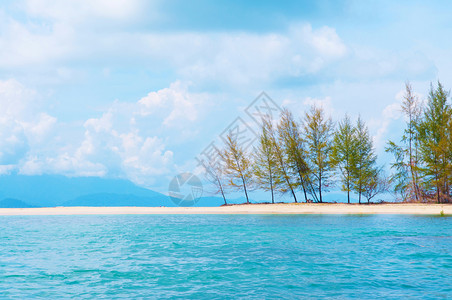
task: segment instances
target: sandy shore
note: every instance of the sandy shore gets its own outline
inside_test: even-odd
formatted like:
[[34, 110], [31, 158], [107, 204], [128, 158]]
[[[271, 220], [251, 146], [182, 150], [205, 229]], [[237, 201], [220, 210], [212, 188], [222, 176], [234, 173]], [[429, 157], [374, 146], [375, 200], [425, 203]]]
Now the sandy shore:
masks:
[[113, 214], [406, 214], [429, 215], [438, 215], [442, 212], [448, 215], [452, 215], [452, 204], [375, 204], [371, 205], [341, 204], [309, 204], [301, 203], [299, 204], [271, 204], [234, 205], [223, 207], [62, 207], [40, 208], [0, 208], [0, 215], [74, 215]]

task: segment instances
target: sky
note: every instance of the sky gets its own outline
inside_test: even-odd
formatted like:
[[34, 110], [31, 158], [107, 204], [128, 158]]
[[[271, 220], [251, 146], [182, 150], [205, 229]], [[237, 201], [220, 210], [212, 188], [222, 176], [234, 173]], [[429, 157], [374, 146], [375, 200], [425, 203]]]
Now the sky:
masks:
[[0, 2], [0, 174], [87, 176], [128, 179], [141, 186], [163, 192], [167, 191], [169, 181], [179, 172], [192, 172], [197, 167], [196, 158], [238, 117], [252, 128], [256, 125], [245, 110], [263, 91], [280, 107], [287, 107], [300, 119], [313, 103], [320, 106], [337, 122], [347, 113], [355, 120], [359, 115], [366, 121], [372, 135], [380, 164], [388, 164], [390, 158], [384, 152], [386, 140], [399, 140], [404, 121], [399, 110], [405, 82], [409, 80], [420, 99], [425, 100], [431, 83], [439, 80], [449, 89], [452, 85], [452, 47], [450, 15], [452, 11], [452, 1], [178, 1], [103, 0], [75, 1], [25, 0]]

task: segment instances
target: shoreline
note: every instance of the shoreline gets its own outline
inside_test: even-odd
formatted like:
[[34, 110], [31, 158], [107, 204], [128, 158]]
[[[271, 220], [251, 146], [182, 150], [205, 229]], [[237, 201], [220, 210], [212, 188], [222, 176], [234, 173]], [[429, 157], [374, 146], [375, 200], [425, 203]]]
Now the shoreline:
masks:
[[414, 204], [410, 203], [384, 204], [346, 204], [342, 203], [338, 204], [328, 203], [279, 203], [277, 204], [243, 204], [214, 207], [56, 207], [34, 208], [0, 208], [0, 216], [43, 215], [99, 215], [134, 214], [400, 214], [423, 215], [452, 215], [452, 204], [422, 204], [418, 203]]

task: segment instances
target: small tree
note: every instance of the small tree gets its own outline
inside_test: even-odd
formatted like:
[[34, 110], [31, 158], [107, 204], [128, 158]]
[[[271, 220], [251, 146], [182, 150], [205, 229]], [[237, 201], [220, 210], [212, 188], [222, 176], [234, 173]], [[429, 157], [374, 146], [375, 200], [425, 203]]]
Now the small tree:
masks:
[[404, 149], [393, 142], [389, 141], [385, 151], [394, 154], [395, 162], [391, 163], [391, 168], [394, 172], [389, 179], [389, 184], [393, 187], [393, 191], [396, 197], [399, 195], [402, 201], [406, 201], [409, 197], [408, 191], [409, 183], [410, 182], [408, 169], [405, 160], [406, 153]]
[[225, 174], [229, 177], [228, 185], [232, 188], [238, 190], [243, 190], [245, 194], [246, 198], [246, 202], [250, 204], [248, 195], [247, 186], [250, 182], [252, 178], [252, 172], [251, 163], [244, 148], [238, 144], [236, 136], [231, 131], [226, 137], [225, 148], [222, 154], [223, 159], [225, 164]]
[[375, 180], [374, 176], [376, 176], [375, 170], [376, 160], [376, 156], [374, 152], [372, 141], [367, 128], [361, 118], [358, 118], [357, 124], [355, 128], [354, 142], [355, 146], [354, 154], [352, 157], [352, 163], [353, 167], [351, 168], [352, 172], [353, 190], [355, 190], [358, 195], [359, 202], [361, 205], [361, 196], [366, 190], [368, 183]]
[[445, 145], [448, 158], [448, 163], [447, 163], [445, 172], [446, 176], [446, 181], [445, 179], [446, 185], [445, 190], [448, 194], [448, 198], [449, 202], [452, 197], [452, 115], [448, 122], [445, 133], [446, 137], [447, 144], [446, 147]]
[[261, 133], [259, 137], [259, 142], [258, 146], [254, 150], [254, 174], [257, 186], [260, 187], [266, 191], [271, 191], [271, 200], [274, 204], [274, 194], [276, 165], [276, 161], [275, 148], [271, 136], [273, 131], [273, 127], [270, 119], [262, 119], [263, 124], [261, 128]]
[[409, 82], [405, 83], [406, 91], [402, 105], [402, 110], [408, 120], [407, 121], [407, 127], [401, 141], [408, 145], [405, 150], [408, 154], [408, 166], [411, 178], [410, 186], [411, 185], [410, 197], [415, 199], [416, 201], [420, 201], [421, 193], [419, 185], [419, 154], [418, 150], [419, 140], [419, 136], [417, 128], [417, 124], [419, 123], [421, 115], [421, 106], [419, 100], [414, 94], [411, 86]]
[[[274, 150], [276, 165], [275, 180], [275, 184], [278, 188], [278, 191], [284, 194], [290, 190], [295, 202], [297, 203], [297, 198], [295, 193], [295, 189], [297, 186], [292, 177], [290, 170], [289, 160], [286, 152], [284, 148], [284, 144], [281, 140], [281, 136], [277, 137], [274, 131], [268, 133], [271, 139]], [[278, 124], [278, 128], [282, 125]]]
[[354, 167], [353, 163], [355, 154], [356, 144], [355, 133], [355, 129], [352, 125], [349, 117], [346, 115], [340, 123], [338, 128], [334, 135], [333, 147], [332, 156], [334, 165], [339, 167], [342, 186], [342, 191], [347, 192], [347, 198], [349, 204], [350, 202], [350, 191], [352, 190], [353, 178], [352, 174]]
[[323, 203], [323, 198], [322, 191], [327, 190], [332, 184], [332, 175], [334, 168], [331, 158], [332, 148], [332, 135], [334, 128], [331, 118], [325, 118], [323, 110], [324, 109], [313, 106], [309, 112], [305, 114], [304, 123], [304, 136], [307, 146], [307, 159], [311, 176], [314, 178], [311, 180], [314, 194], [318, 192], [319, 196], [314, 197]]
[[371, 177], [369, 178], [370, 180], [366, 182], [365, 187], [363, 194], [367, 199], [368, 204], [369, 204], [371, 199], [372, 199], [379, 194], [387, 192], [389, 189], [389, 181], [384, 175], [382, 169], [375, 169], [371, 171], [373, 173]]
[[419, 134], [419, 145], [421, 157], [424, 165], [421, 171], [426, 179], [426, 188], [434, 191], [437, 202], [441, 203], [443, 199], [447, 201], [449, 191], [448, 184], [448, 180], [449, 174], [447, 174], [448, 167], [451, 163], [450, 158], [450, 153], [448, 147], [449, 142], [447, 134], [447, 125], [452, 115], [450, 104], [448, 102], [449, 92], [446, 91], [439, 81], [436, 90], [431, 85], [428, 102], [421, 121], [418, 126]]
[[218, 150], [218, 156], [212, 157], [205, 159], [201, 160], [200, 162], [203, 167], [205, 172], [204, 175], [207, 180], [213, 185], [214, 189], [213, 194], [217, 194], [221, 193], [226, 206], [227, 202], [225, 195], [225, 180], [224, 167], [224, 163], [221, 157], [221, 154]]
[[305, 197], [305, 201], [308, 202], [307, 193], [313, 194], [309, 177], [310, 171], [306, 159], [307, 154], [304, 148], [304, 143], [299, 126], [295, 121], [291, 112], [286, 109], [284, 109], [281, 115], [281, 119], [278, 128], [278, 135], [279, 139], [282, 143], [284, 152], [285, 152], [287, 160], [287, 164], [291, 173], [295, 176], [292, 177], [298, 178], [297, 186], [301, 187]]

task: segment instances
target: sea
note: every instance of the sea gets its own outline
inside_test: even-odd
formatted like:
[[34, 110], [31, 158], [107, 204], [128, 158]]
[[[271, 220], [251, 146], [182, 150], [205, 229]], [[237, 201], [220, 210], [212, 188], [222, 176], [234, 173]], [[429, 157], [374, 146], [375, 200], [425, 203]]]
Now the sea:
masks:
[[0, 299], [64, 299], [68, 298], [89, 299], [315, 299], [321, 298], [344, 299], [452, 299], [452, 216], [388, 215], [84, 215], [73, 216], [0, 216]]

